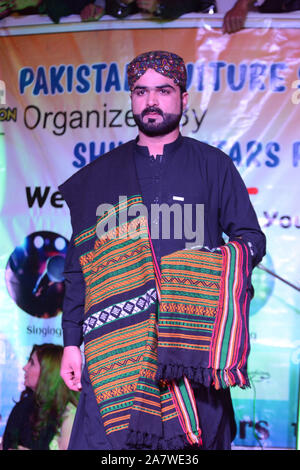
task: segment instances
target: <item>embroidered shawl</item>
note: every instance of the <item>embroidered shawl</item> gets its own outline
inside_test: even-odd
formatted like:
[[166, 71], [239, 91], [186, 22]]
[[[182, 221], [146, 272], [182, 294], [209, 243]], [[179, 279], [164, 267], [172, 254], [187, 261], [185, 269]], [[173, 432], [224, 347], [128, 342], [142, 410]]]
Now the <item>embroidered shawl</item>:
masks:
[[[249, 302], [250, 262], [246, 244], [241, 241], [232, 242], [216, 251], [202, 250], [185, 250], [163, 257], [160, 271], [156, 263], [149, 236], [147, 219], [134, 213], [134, 207], [142, 203], [130, 151], [121, 179], [117, 179], [120, 153], [116, 151], [113, 156], [101, 157], [99, 184], [88, 186], [93, 164], [77, 174], [59, 188], [70, 207], [73, 230], [73, 241], [77, 251], [86, 286], [83, 329], [86, 360], [89, 374], [106, 432], [114, 449], [181, 449], [189, 445], [201, 445], [201, 432], [192, 388], [199, 383], [217, 388], [237, 385], [243, 387], [248, 385], [246, 366], [249, 349], [248, 326], [247, 322]], [[102, 202], [109, 203], [111, 208], [96, 219], [97, 206]], [[108, 230], [99, 238], [97, 228], [101, 224]], [[119, 194], [127, 194], [126, 202], [117, 203]], [[114, 178], [118, 181], [110, 187], [105, 184]]]

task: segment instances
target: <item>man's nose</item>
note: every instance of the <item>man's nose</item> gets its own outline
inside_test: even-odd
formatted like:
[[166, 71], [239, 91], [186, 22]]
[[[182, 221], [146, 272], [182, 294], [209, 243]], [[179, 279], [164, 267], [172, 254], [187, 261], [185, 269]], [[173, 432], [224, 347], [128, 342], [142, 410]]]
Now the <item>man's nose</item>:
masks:
[[147, 104], [150, 106], [157, 105], [158, 103], [158, 98], [156, 90], [149, 90], [147, 97]]

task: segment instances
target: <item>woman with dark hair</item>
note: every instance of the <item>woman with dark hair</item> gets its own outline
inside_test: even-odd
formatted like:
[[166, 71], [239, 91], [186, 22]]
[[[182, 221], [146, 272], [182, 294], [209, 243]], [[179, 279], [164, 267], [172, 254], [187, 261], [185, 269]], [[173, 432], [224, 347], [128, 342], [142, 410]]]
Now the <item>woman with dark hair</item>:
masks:
[[67, 388], [60, 376], [60, 367], [63, 350], [62, 346], [51, 344], [33, 345], [28, 362], [23, 369], [25, 373], [24, 383], [26, 388], [10, 414], [3, 437], [3, 450], [13, 449], [48, 450], [63, 450], [67, 449], [78, 400], [80, 394]]

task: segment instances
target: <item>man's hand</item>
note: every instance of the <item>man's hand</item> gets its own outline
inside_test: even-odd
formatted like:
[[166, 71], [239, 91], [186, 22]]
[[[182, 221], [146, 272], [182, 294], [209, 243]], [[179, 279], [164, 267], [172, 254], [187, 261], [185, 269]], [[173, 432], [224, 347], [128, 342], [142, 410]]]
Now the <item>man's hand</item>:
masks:
[[88, 4], [81, 10], [80, 15], [82, 21], [96, 21], [100, 19], [104, 14], [105, 13], [104, 8], [101, 7], [93, 4]]
[[226, 14], [223, 21], [223, 33], [233, 33], [241, 30], [244, 26], [248, 13], [250, 6], [255, 2], [252, 0], [238, 0], [233, 7]]
[[152, 13], [156, 10], [157, 4], [158, 3], [157, 0], [137, 0], [137, 5], [139, 8], [140, 9], [147, 12]]
[[78, 391], [81, 390], [81, 374], [82, 360], [80, 348], [76, 346], [68, 346], [64, 348], [61, 364], [60, 374], [65, 383], [67, 387], [74, 391]]

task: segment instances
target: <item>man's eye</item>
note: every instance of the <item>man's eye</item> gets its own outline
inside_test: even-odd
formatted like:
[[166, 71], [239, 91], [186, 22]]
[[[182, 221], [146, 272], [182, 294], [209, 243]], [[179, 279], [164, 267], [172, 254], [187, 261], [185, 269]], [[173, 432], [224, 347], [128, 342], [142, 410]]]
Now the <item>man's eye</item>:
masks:
[[161, 94], [162, 94], [166, 95], [170, 93], [171, 92], [167, 89], [164, 89], [164, 88], [160, 90]]
[[143, 96], [145, 94], [145, 90], [135, 90], [135, 94], [138, 96]]

